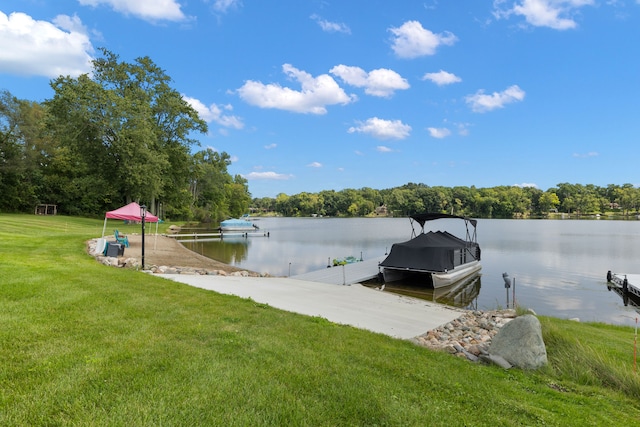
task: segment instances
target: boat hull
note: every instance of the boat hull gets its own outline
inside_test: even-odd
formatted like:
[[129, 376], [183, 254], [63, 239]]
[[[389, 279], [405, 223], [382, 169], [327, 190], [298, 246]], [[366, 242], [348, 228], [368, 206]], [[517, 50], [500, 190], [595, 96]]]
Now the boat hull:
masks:
[[384, 283], [388, 283], [407, 280], [414, 281], [422, 281], [427, 285], [433, 286], [435, 288], [440, 288], [449, 286], [466, 278], [480, 271], [482, 267], [479, 261], [473, 261], [468, 263], [458, 266], [451, 270], [444, 272], [423, 271], [412, 269], [398, 269], [385, 267], [382, 271]]
[[251, 222], [247, 220], [237, 219], [230, 219], [221, 222], [219, 229], [223, 232], [231, 232], [229, 231], [238, 232], [250, 232], [255, 231], [259, 229], [256, 225]]
[[220, 230], [224, 232], [228, 232], [232, 231], [237, 232], [251, 232], [256, 231], [256, 228], [252, 226], [251, 227], [233, 226], [229, 226], [227, 227], [220, 227]]

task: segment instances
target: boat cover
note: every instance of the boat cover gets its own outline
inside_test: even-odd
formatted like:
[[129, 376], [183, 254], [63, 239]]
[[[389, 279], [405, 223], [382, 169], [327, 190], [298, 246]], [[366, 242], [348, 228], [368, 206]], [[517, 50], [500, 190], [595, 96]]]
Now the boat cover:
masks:
[[[427, 233], [422, 233], [410, 240], [403, 242], [393, 244], [390, 252], [386, 259], [380, 264], [381, 267], [419, 271], [431, 271], [440, 272], [452, 269], [461, 263], [456, 259], [455, 252], [457, 250], [464, 252], [465, 248], [478, 245], [473, 243], [467, 242], [447, 232], [438, 231], [436, 232], [430, 231]], [[471, 254], [475, 256], [476, 252], [475, 248], [472, 248]], [[473, 260], [467, 257], [467, 262]]]
[[236, 219], [229, 219], [221, 222], [220, 225], [223, 226], [244, 227], [251, 228], [255, 225], [251, 222], [246, 220]]
[[416, 221], [423, 227], [427, 221], [430, 221], [440, 219], [462, 219], [472, 224], [474, 228], [477, 226], [477, 220], [465, 217], [453, 215], [438, 213], [425, 213], [423, 214], [415, 214], [410, 216], [410, 218]]

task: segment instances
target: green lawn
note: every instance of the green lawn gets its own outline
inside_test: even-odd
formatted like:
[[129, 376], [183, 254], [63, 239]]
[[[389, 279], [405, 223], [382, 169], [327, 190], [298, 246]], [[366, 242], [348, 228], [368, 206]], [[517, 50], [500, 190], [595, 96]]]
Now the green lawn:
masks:
[[[103, 266], [86, 254], [85, 241], [102, 233], [102, 220], [24, 215], [0, 215], [0, 425], [94, 426], [171, 425], [252, 426], [395, 426], [640, 425], [640, 379], [633, 371], [633, 328], [596, 324], [586, 324], [541, 317], [550, 363], [548, 368], [533, 373], [475, 364], [400, 340], [311, 317], [284, 312], [253, 301], [201, 290], [139, 272]], [[117, 226], [124, 233], [136, 232], [138, 226]]]

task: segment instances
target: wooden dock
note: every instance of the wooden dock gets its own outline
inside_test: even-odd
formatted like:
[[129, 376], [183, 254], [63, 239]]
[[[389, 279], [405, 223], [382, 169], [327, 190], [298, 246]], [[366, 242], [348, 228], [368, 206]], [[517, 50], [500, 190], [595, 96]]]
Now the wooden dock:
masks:
[[343, 265], [342, 266], [328, 267], [324, 269], [293, 276], [290, 277], [293, 279], [339, 285], [349, 285], [369, 280], [375, 278], [378, 274], [378, 266], [387, 256], [382, 256], [376, 258]]

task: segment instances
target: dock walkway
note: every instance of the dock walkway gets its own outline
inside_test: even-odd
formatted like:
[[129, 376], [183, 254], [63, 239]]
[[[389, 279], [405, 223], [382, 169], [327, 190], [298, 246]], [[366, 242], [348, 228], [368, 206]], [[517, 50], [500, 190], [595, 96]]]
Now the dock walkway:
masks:
[[612, 273], [610, 270], [607, 275], [607, 279], [609, 284], [613, 284], [625, 293], [631, 294], [637, 298], [640, 298], [640, 274], [630, 274]]
[[385, 258], [385, 256], [357, 262], [340, 266], [330, 267], [324, 269], [301, 274], [290, 277], [293, 279], [331, 284], [342, 285], [349, 285], [369, 280], [375, 278], [378, 274], [378, 266]]
[[249, 231], [245, 232], [237, 231], [229, 231], [225, 232], [197, 233], [166, 234], [165, 236], [176, 240], [179, 242], [190, 242], [205, 241], [220, 240], [226, 238], [237, 238], [260, 237], [269, 237], [270, 233], [267, 231]]

